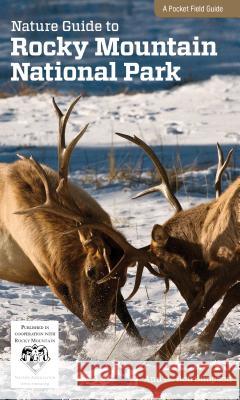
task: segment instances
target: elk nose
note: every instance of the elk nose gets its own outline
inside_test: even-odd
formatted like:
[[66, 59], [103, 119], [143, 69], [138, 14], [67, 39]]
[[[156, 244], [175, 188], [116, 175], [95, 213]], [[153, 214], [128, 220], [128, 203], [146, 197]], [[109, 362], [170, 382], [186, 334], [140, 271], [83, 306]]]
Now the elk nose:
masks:
[[105, 328], [106, 330], [107, 325], [108, 325], [106, 321], [102, 321], [95, 320], [91, 321], [91, 328], [92, 332], [99, 332], [104, 331]]

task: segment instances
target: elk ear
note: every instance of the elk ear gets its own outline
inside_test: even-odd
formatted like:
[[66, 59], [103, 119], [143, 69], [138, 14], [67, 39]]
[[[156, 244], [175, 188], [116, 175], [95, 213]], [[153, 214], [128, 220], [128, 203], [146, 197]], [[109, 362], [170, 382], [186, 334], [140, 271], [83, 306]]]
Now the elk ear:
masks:
[[166, 244], [169, 237], [169, 236], [165, 230], [162, 225], [156, 225], [158, 224], [154, 225], [152, 232], [152, 244], [159, 247], [159, 246], [164, 247]]

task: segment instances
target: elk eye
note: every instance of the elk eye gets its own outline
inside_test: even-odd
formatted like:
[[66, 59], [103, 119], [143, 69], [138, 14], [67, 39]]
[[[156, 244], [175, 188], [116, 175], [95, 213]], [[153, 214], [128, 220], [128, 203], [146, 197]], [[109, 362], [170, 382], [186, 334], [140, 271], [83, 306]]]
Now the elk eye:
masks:
[[61, 295], [62, 293], [62, 295], [67, 297], [69, 295], [69, 291], [67, 285], [63, 284], [59, 286], [58, 289], [60, 293]]
[[89, 266], [87, 271], [87, 275], [89, 279], [93, 279], [92, 280], [96, 278], [96, 268], [93, 266]]

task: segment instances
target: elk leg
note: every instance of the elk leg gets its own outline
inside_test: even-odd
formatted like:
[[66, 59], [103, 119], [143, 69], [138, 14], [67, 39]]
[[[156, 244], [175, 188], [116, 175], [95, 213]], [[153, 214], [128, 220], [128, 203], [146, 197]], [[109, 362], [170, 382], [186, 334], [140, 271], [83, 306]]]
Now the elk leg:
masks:
[[139, 344], [142, 344], [142, 340], [143, 340], [139, 332], [134, 323], [128, 310], [124, 299], [121, 293], [122, 292], [119, 292], [118, 297], [116, 314], [122, 323], [127, 332], [129, 336], [131, 336], [135, 338]]
[[237, 283], [228, 290], [223, 300], [221, 305], [214, 316], [210, 322], [200, 335], [198, 340], [199, 340], [200, 347], [208, 348], [211, 343], [217, 331], [227, 316], [231, 311], [234, 307], [240, 304], [240, 283]]
[[[154, 355], [153, 359], [169, 360], [178, 346], [192, 328], [196, 325], [205, 317], [207, 313], [212, 307], [224, 294], [228, 289], [227, 282], [225, 286], [219, 287], [219, 291], [210, 291], [204, 294], [205, 293], [200, 292], [192, 303], [183, 320], [179, 326], [170, 337]], [[213, 283], [216, 284], [217, 280]], [[221, 278], [219, 281], [221, 282]]]
[[208, 310], [208, 309], [200, 307], [200, 301], [199, 303], [197, 307], [191, 307], [187, 312], [183, 320], [179, 326], [170, 337], [162, 346], [153, 356], [148, 359], [150, 360], [169, 360], [178, 346], [190, 330], [199, 322], [204, 318]]

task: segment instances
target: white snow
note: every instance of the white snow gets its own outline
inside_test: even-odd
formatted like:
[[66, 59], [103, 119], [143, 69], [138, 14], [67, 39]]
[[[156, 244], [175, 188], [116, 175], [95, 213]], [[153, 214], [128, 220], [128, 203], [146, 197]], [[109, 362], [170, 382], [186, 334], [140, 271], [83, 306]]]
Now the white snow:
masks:
[[[200, 83], [195, 83], [184, 85], [175, 89], [144, 94], [127, 95], [123, 94], [99, 97], [93, 96], [83, 98], [76, 107], [69, 125], [69, 134], [78, 132], [80, 127], [90, 122], [90, 127], [81, 141], [81, 145], [108, 145], [112, 143], [124, 145], [126, 143], [114, 135], [114, 131], [137, 135], [155, 145], [174, 144], [215, 144], [217, 139], [222, 144], [238, 142], [240, 135], [239, 129], [240, 91], [240, 76], [214, 76], [210, 80]], [[0, 99], [0, 146], [18, 146], [56, 145], [56, 137], [57, 121], [52, 107], [50, 94], [46, 93], [31, 97], [13, 97], [5, 99]], [[57, 101], [63, 111], [72, 100], [72, 96], [57, 96]]]
[[[95, 97], [83, 98], [77, 107], [71, 122], [69, 131], [76, 131], [87, 122], [91, 122], [90, 130], [80, 143], [87, 145], [108, 145], [113, 141], [122, 145], [126, 143], [113, 136], [114, 131], [137, 134], [152, 144], [209, 144], [218, 141], [222, 143], [231, 143], [239, 140], [240, 77], [222, 77], [216, 76], [205, 82], [186, 85], [173, 90], [146, 94], [126, 95], [122, 94], [111, 97]], [[61, 358], [66, 360], [77, 358], [106, 359], [123, 332], [121, 324], [117, 320], [116, 333], [113, 321], [101, 338], [92, 336], [78, 319], [67, 310], [48, 288], [30, 287], [9, 283], [2, 281], [0, 285], [0, 360], [8, 360], [10, 353], [10, 320], [37, 319], [41, 320], [56, 319], [60, 322], [60, 350]], [[147, 339], [142, 349], [125, 334], [110, 357], [117, 359], [142, 359], [152, 354], [177, 326], [187, 310], [187, 306], [172, 283], [168, 294], [164, 295], [164, 283], [145, 272], [140, 290], [128, 306], [131, 314], [142, 335]], [[32, 97], [14, 97], [0, 100], [0, 146], [56, 145], [56, 134], [57, 122], [52, 110], [50, 94], [43, 94]], [[137, 200], [130, 200], [135, 190], [116, 185], [96, 191], [91, 189], [91, 193], [111, 215], [115, 225], [136, 245], [142, 246], [149, 243], [151, 230], [154, 223], [164, 221], [173, 213], [164, 199], [156, 195]], [[200, 354], [192, 340], [196, 337], [216, 310], [216, 305], [204, 322], [199, 324], [176, 351], [175, 358], [192, 359], [240, 359], [240, 306], [236, 307], [227, 318], [219, 331], [209, 352]], [[198, 203], [208, 201], [199, 191], [198, 197], [184, 196], [183, 192], [179, 198], [185, 209]], [[123, 294], [129, 294], [134, 284], [134, 268], [130, 273]], [[60, 106], [63, 110], [72, 98], [69, 97], [57, 97]], [[205, 177], [206, 171], [200, 173], [197, 178]]]

